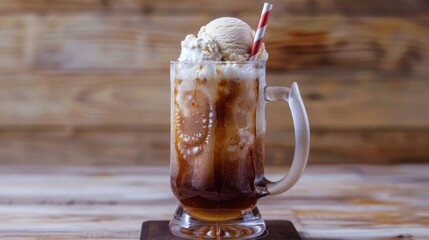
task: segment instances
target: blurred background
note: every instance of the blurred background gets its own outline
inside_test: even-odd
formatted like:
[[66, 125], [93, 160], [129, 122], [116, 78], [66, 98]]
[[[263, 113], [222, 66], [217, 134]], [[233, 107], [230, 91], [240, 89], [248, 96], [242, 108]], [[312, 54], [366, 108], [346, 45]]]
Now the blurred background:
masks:
[[[169, 161], [169, 61], [178, 59], [181, 40], [189, 33], [196, 34], [201, 26], [218, 17], [231, 16], [242, 18], [253, 28], [257, 26], [263, 1], [235, 0], [202, 0], [198, 1], [148, 0], [0, 0], [0, 164], [129, 165], [167, 165]], [[309, 115], [312, 134], [309, 164], [354, 163], [385, 164], [429, 162], [429, 0], [364, 0], [356, 1], [334, 0], [277, 0], [272, 2], [274, 6], [265, 39], [266, 46], [270, 56], [267, 65], [267, 80], [270, 85], [289, 85], [294, 81], [298, 82]], [[280, 165], [293, 154], [293, 128], [288, 107], [280, 102], [268, 105], [267, 116], [268, 128], [266, 162], [272, 165]]]

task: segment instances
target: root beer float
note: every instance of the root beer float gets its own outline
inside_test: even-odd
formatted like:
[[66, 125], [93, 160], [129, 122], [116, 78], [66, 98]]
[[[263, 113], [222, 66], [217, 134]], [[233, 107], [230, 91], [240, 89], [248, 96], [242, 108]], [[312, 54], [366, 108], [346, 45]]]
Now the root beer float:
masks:
[[[255, 206], [257, 199], [266, 194], [263, 170], [265, 120], [257, 118], [259, 112], [264, 111], [265, 101], [260, 95], [260, 77], [256, 68], [263, 67], [264, 63], [237, 64], [248, 59], [252, 43], [254, 33], [246, 23], [236, 18], [219, 18], [201, 28], [198, 37], [189, 34], [182, 43], [182, 51], [178, 62], [172, 63], [175, 70], [172, 85], [172, 123], [171, 186], [175, 195], [180, 201], [184, 209], [197, 218], [208, 220], [228, 220], [241, 215], [241, 211]], [[266, 60], [268, 56], [263, 46], [259, 54], [260, 60]], [[231, 41], [239, 39], [238, 43]]]
[[[293, 83], [291, 87], [270, 87], [265, 84], [265, 64], [268, 57], [262, 38], [272, 5], [265, 2], [258, 28], [256, 33], [244, 22], [236, 18], [227, 17], [216, 19], [201, 28], [197, 36], [189, 35], [182, 41], [182, 49], [179, 60], [170, 62], [171, 101], [171, 140], [170, 181], [172, 190], [180, 204], [169, 224], [170, 231], [176, 236], [189, 239], [247, 239], [259, 236], [265, 232], [265, 223], [256, 205], [259, 198], [273, 194], [279, 194], [287, 190], [295, 184], [301, 175], [307, 162], [309, 149], [309, 124], [297, 84]], [[264, 161], [265, 115], [265, 104], [270, 101], [281, 101], [288, 102], [294, 123], [295, 133], [295, 151], [290, 169], [285, 177], [276, 182], [268, 181], [264, 176], [263, 165]]]

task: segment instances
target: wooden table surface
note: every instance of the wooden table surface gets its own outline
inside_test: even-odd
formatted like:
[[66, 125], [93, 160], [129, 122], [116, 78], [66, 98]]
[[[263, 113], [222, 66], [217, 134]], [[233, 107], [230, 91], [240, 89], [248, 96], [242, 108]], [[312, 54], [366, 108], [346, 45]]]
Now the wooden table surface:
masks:
[[[98, 167], [62, 167], [1, 165], [0, 170], [0, 239], [138, 239], [142, 222], [148, 220], [169, 220], [178, 204], [169, 188], [168, 167], [138, 167], [120, 166]], [[286, 219], [292, 221], [304, 239], [429, 239], [429, 165], [368, 166], [360, 165], [336, 165], [334, 166], [309, 166], [300, 182], [293, 189], [282, 195], [262, 199], [258, 205], [265, 219]], [[267, 169], [270, 179], [278, 179], [281, 175], [281, 169]]]

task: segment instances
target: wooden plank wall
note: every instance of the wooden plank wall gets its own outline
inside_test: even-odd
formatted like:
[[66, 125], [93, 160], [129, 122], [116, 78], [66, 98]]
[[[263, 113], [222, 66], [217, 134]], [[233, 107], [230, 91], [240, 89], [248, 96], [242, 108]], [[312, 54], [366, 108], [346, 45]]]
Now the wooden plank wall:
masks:
[[[89, 164], [167, 164], [169, 160], [169, 61], [178, 58], [181, 40], [189, 33], [196, 33], [200, 26], [217, 17], [236, 16], [256, 27], [262, 1], [238, 0], [234, 1], [190, 0], [180, 1], [164, 0], [67, 0], [61, 1], [39, 0], [0, 0], [0, 163]], [[294, 81], [298, 82], [308, 111], [312, 132], [311, 163], [370, 163], [379, 164], [429, 161], [429, 2], [424, 0], [342, 1], [338, 0], [284, 1], [273, 1], [274, 9], [265, 40], [270, 56], [268, 63], [268, 83], [274, 85], [289, 85]], [[284, 104], [274, 103], [268, 106], [267, 163], [281, 165], [293, 153], [293, 131], [289, 113]]]

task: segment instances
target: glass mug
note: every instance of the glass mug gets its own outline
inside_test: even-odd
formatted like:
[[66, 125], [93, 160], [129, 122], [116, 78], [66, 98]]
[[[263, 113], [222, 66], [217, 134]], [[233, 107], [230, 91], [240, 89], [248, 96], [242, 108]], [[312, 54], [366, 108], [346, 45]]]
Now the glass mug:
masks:
[[[171, 94], [171, 149], [170, 172], [172, 191], [180, 203], [169, 225], [172, 233], [176, 236], [189, 239], [218, 239], [237, 238], [244, 239], [256, 237], [264, 233], [265, 224], [256, 206], [257, 200], [268, 195], [280, 194], [293, 186], [301, 176], [308, 159], [310, 135], [307, 114], [296, 83], [289, 87], [274, 87], [266, 86], [265, 77], [265, 61], [231, 62], [206, 61], [200, 62], [185, 62], [171, 61], [170, 66]], [[266, 126], [265, 117], [265, 104], [270, 101], [287, 101], [291, 110], [295, 131], [295, 151], [291, 167], [287, 175], [277, 182], [271, 182], [264, 177], [264, 142]]]

